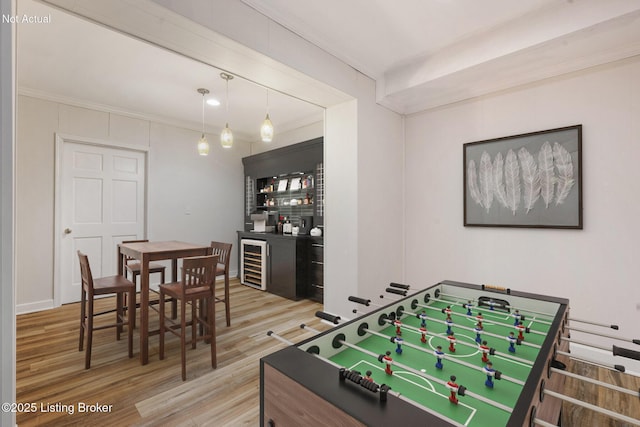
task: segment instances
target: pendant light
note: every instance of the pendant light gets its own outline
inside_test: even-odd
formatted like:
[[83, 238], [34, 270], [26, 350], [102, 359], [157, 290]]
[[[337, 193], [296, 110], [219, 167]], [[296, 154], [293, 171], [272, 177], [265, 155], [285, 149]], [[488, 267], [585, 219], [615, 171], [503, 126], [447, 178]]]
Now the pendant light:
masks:
[[231, 148], [233, 144], [233, 134], [230, 128], [228, 123], [229, 109], [229, 103], [228, 88], [229, 80], [233, 79], [232, 75], [222, 72], [219, 76], [226, 81], [226, 99], [227, 119], [227, 123], [220, 136], [221, 145], [225, 148]]
[[202, 156], [207, 156], [209, 152], [210, 147], [204, 132], [204, 122], [205, 100], [205, 95], [209, 93], [209, 90], [204, 88], [200, 88], [196, 91], [202, 95], [202, 134], [200, 139], [197, 145], [198, 154]]
[[273, 140], [274, 132], [274, 128], [269, 116], [269, 92], [267, 88], [267, 109], [266, 116], [261, 126], [260, 130], [261, 140], [264, 142], [270, 142]]

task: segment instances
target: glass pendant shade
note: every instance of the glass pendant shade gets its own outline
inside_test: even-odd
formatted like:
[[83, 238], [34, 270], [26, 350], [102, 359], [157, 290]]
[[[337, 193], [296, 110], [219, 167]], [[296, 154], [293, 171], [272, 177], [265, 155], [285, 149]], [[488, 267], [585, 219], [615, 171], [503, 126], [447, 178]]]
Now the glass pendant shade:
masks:
[[202, 95], [202, 133], [200, 138], [197, 144], [197, 150], [199, 155], [204, 156], [208, 156], [210, 147], [205, 135], [204, 117], [205, 111], [205, 95], [209, 93], [209, 90], [204, 88], [200, 88], [196, 91]]
[[221, 133], [220, 138], [221, 143], [222, 147], [227, 148], [231, 148], [233, 144], [233, 134], [227, 122], [225, 127]]
[[270, 142], [273, 140], [274, 132], [274, 128], [269, 116], [268, 112], [266, 116], [266, 117], [261, 126], [260, 130], [261, 138], [263, 142]]
[[202, 136], [198, 142], [197, 146], [198, 154], [202, 156], [205, 156], [209, 154], [210, 147], [206, 137], [203, 133]]

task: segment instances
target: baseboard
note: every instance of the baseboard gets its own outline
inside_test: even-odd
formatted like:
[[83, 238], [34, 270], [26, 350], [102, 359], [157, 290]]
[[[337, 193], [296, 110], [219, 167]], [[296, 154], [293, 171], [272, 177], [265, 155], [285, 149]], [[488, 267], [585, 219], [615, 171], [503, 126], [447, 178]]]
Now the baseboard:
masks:
[[16, 315], [24, 314], [46, 310], [54, 308], [54, 304], [53, 300], [45, 300], [23, 304], [18, 304], [16, 307]]

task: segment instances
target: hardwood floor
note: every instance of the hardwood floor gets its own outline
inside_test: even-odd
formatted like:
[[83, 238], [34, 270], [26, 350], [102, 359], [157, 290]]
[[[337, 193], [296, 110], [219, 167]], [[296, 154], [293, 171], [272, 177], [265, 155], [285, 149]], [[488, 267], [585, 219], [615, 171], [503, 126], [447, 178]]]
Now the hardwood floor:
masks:
[[[638, 392], [635, 396], [606, 389], [594, 384], [590, 384], [576, 379], [567, 378], [565, 384], [565, 394], [575, 398], [632, 418], [640, 420], [640, 382], [640, 378], [612, 370], [605, 369], [588, 363], [572, 361], [568, 370], [574, 373]], [[565, 404], [563, 408], [563, 426], [626, 427], [631, 425], [623, 422], [575, 405]], [[625, 359], [621, 358], [619, 363], [624, 364]]]
[[[295, 302], [241, 285], [237, 279], [231, 281], [232, 325], [228, 329], [225, 325], [223, 306], [217, 305], [217, 333], [218, 369], [211, 370], [208, 347], [199, 342], [197, 350], [187, 349], [187, 382], [181, 381], [179, 343], [176, 337], [167, 334], [165, 361], [158, 360], [158, 337], [150, 338], [150, 363], [144, 366], [139, 363], [137, 338], [134, 342], [134, 359], [127, 358], [126, 340], [115, 341], [115, 330], [105, 330], [94, 333], [94, 344], [91, 370], [84, 370], [84, 352], [78, 352], [79, 304], [69, 304], [53, 310], [17, 316], [17, 402], [36, 404], [36, 411], [19, 413], [16, 418], [19, 426], [69, 426], [73, 425], [112, 426], [138, 425], [143, 426], [259, 426], [259, 358], [286, 346], [265, 334], [269, 329], [295, 342], [312, 335], [298, 327], [301, 322], [322, 330], [330, 327], [313, 316], [322, 305], [306, 300]], [[567, 378], [566, 394], [640, 419], [640, 399], [604, 389]], [[569, 370], [634, 390], [640, 389], [640, 378], [609, 371], [595, 366], [572, 362]], [[565, 404], [563, 411], [563, 426], [622, 426], [626, 424], [597, 415], [591, 411]], [[108, 412], [77, 412], [80, 403], [107, 405]], [[157, 326], [157, 315], [151, 311], [152, 327]], [[98, 304], [113, 306], [113, 299], [105, 299]], [[66, 411], [71, 405], [75, 411], [72, 415]]]
[[[259, 422], [259, 358], [284, 347], [283, 343], [267, 336], [266, 331], [272, 330], [295, 342], [312, 335], [298, 327], [301, 322], [319, 329], [329, 328], [314, 317], [314, 312], [323, 308], [320, 304], [305, 300], [296, 302], [244, 286], [237, 279], [230, 282], [232, 327], [225, 327], [223, 304], [216, 304], [218, 368], [211, 370], [209, 347], [200, 342], [196, 350], [187, 349], [187, 382], [181, 381], [179, 339], [170, 334], [166, 336], [165, 360], [158, 360], [158, 335], [150, 338], [150, 360], [148, 365], [140, 365], [138, 357], [138, 342], [134, 339], [134, 359], [127, 358], [126, 338], [116, 342], [114, 329], [94, 332], [94, 341], [91, 370], [84, 370], [84, 352], [78, 352], [79, 304], [69, 304], [53, 310], [17, 316], [17, 402], [35, 403], [38, 411], [18, 413], [17, 421], [20, 426], [115, 425], [232, 426], [257, 426]], [[78, 413], [79, 402], [88, 404], [112, 405], [109, 413]], [[151, 310], [152, 328], [157, 325], [157, 314]], [[98, 303], [113, 307], [114, 301], [110, 298]], [[72, 415], [64, 411], [70, 406], [76, 410]], [[46, 409], [50, 407], [51, 412], [42, 412], [41, 404]]]

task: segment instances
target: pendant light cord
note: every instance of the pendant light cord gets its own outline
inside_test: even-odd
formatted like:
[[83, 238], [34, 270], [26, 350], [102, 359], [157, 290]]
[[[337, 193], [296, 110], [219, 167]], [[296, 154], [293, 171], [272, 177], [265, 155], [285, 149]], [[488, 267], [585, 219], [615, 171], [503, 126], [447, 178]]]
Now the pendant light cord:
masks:
[[205, 95], [203, 92], [202, 97], [202, 137], [204, 137], [204, 123], [205, 105]]

